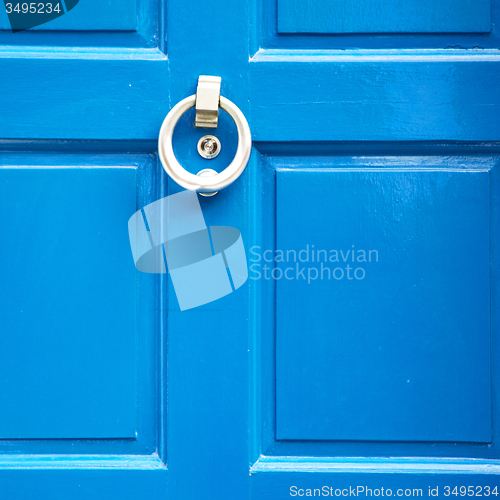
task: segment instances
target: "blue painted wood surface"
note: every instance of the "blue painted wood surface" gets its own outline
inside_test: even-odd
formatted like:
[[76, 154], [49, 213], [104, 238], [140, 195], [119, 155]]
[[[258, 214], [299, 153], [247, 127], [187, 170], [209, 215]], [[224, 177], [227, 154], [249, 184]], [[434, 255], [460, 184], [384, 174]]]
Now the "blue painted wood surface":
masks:
[[[265, 50], [258, 53], [250, 64], [252, 119], [255, 140], [264, 141], [416, 141], [496, 141], [499, 134], [500, 76], [498, 69], [499, 52], [452, 51], [448, 53], [423, 51], [381, 54], [372, 52], [344, 53], [312, 53]], [[295, 119], [298, 115], [308, 119]]]
[[277, 440], [331, 440], [461, 442], [491, 442], [490, 361], [489, 182], [487, 166], [480, 163], [479, 168], [457, 171], [442, 168], [428, 171], [405, 169], [283, 169], [277, 170], [277, 233], [275, 258], [277, 269], [269, 278], [276, 278], [276, 382]]
[[490, 20], [491, 0], [476, 0], [473, 4], [467, 0], [416, 0], [406, 3], [395, 0], [348, 0], [340, 2], [335, 0], [317, 0], [313, 2], [306, 0], [278, 0], [278, 33], [423, 33], [472, 33], [476, 32], [485, 33], [491, 31]]
[[136, 354], [134, 345], [136, 341], [135, 274], [128, 266], [127, 235], [119, 223], [135, 206], [136, 168], [23, 167], [0, 167], [0, 194], [7, 218], [2, 225], [3, 238], [12, 244], [2, 246], [1, 260], [4, 264], [1, 293], [3, 331], [8, 333], [0, 352], [0, 376], [3, 385], [0, 421], [0, 437], [4, 439], [63, 438], [134, 438], [136, 431]]
[[164, 496], [166, 487], [166, 467], [160, 459], [159, 428], [155, 423], [160, 410], [156, 381], [158, 376], [156, 314], [150, 305], [155, 299], [156, 280], [146, 275], [136, 276], [134, 268], [129, 267], [128, 233], [120, 222], [139, 204], [147, 204], [155, 191], [156, 163], [150, 155], [13, 153], [3, 153], [0, 162], [0, 188], [6, 217], [1, 224], [6, 238], [16, 242], [17, 251], [12, 252], [7, 245], [2, 247], [2, 333], [0, 354], [2, 375], [0, 483], [6, 494], [13, 498], [49, 498], [109, 498], [110, 492], [123, 490], [122, 498], [135, 498], [141, 490]]
[[[265, 0], [258, 0], [255, 6], [256, 15], [254, 19], [250, 53], [254, 54], [260, 49], [309, 50], [377, 50], [389, 49], [398, 51], [412, 49], [447, 49], [475, 49], [498, 48], [500, 36], [499, 27], [500, 11], [497, 6], [496, 0], [492, 0], [489, 12], [491, 22], [484, 33], [458, 33], [448, 32], [432, 33], [428, 31], [406, 33], [396, 30], [390, 33], [382, 33], [378, 26], [386, 21], [382, 14], [377, 14], [371, 6], [392, 5], [396, 7], [385, 14], [393, 23], [393, 30], [396, 23], [410, 25], [412, 20], [403, 15], [398, 19], [394, 14], [401, 11], [402, 4], [411, 10], [417, 1], [401, 2], [393, 2], [389, 0], [376, 0], [372, 2], [362, 2], [367, 8], [362, 14], [369, 13], [379, 17], [379, 22], [369, 27], [370, 32], [324, 33], [279, 33], [277, 28], [279, 8], [276, 3]], [[320, 2], [310, 2], [306, 11], [296, 15], [297, 19], [293, 21], [298, 25], [302, 23], [320, 26], [328, 16], [314, 6], [324, 3]], [[334, 22], [338, 24], [352, 25], [360, 21], [352, 18], [346, 19], [342, 15]], [[348, 1], [336, 2], [339, 6], [349, 6], [352, 12], [360, 2]], [[483, 10], [485, 4], [481, 1], [468, 3], [472, 9], [476, 6]], [[446, 17], [453, 18], [460, 17], [461, 13], [448, 11]], [[281, 9], [287, 10], [286, 3], [280, 0]], [[440, 0], [431, 4], [436, 6], [447, 0]], [[430, 26], [436, 21], [427, 18], [427, 22]], [[299, 18], [311, 16], [311, 20]], [[476, 14], [470, 15], [477, 20]], [[441, 22], [448, 22], [442, 18]]]
[[0, 88], [3, 112], [10, 117], [9, 121], [2, 120], [3, 128], [0, 133], [3, 138], [59, 139], [136, 140], [151, 139], [156, 136], [168, 109], [168, 95], [162, 90], [168, 86], [168, 65], [165, 56], [156, 50], [143, 49], [129, 53], [114, 49], [107, 53], [96, 49], [74, 56], [71, 50], [65, 49], [59, 50], [48, 48], [25, 51], [14, 47], [4, 52], [0, 64], [2, 73], [11, 77], [1, 80]]
[[430, 491], [442, 498], [448, 485], [450, 493], [457, 485], [457, 493], [461, 490], [466, 492], [469, 486], [475, 485], [472, 491], [476, 492], [490, 491], [498, 491], [498, 470], [488, 473], [485, 464], [465, 464], [458, 466], [445, 466], [427, 461], [423, 463], [411, 465], [405, 462], [376, 463], [384, 469], [377, 471], [373, 464], [341, 461], [334, 463], [302, 457], [301, 459], [290, 461], [297, 472], [293, 472], [280, 460], [275, 462], [264, 460], [255, 466], [251, 488], [250, 497], [265, 500], [272, 500], [276, 498], [324, 497], [329, 498], [333, 497], [354, 496], [353, 491], [360, 497], [387, 496], [431, 497]]
[[144, 458], [131, 456], [112, 457], [74, 456], [63, 459], [57, 456], [43, 456], [5, 455], [0, 459], [1, 482], [5, 497], [26, 500], [34, 497], [61, 500], [72, 498], [80, 500], [94, 498], [122, 498], [131, 499], [146, 496], [153, 498], [166, 498], [166, 469], [161, 461], [153, 457]]
[[[449, 19], [404, 18], [407, 31], [424, 24], [421, 33], [279, 34], [276, 4], [268, 1], [164, 2], [138, 1], [134, 25], [129, 1], [113, 19], [82, 17], [71, 26], [68, 13], [56, 27], [19, 33], [0, 32], [0, 139], [2, 172], [28, 176], [25, 187], [2, 185], [2, 229], [11, 236], [1, 252], [9, 256], [1, 273], [10, 280], [0, 312], [10, 320], [0, 331], [5, 377], [1, 402], [10, 412], [1, 412], [0, 441], [0, 489], [7, 498], [172, 499], [290, 498], [290, 487], [387, 483], [387, 487], [459, 484], [493, 485], [499, 482], [500, 428], [498, 309], [498, 157], [500, 153], [498, 0], [493, 0], [489, 27], [484, 2], [458, 4]], [[372, 238], [389, 252], [422, 250], [428, 266], [436, 266], [430, 239], [463, 244], [459, 254], [421, 277], [401, 256], [393, 269], [385, 262], [376, 285], [365, 287], [365, 304], [351, 289], [345, 292], [344, 316], [329, 305], [334, 292], [328, 287], [321, 296], [299, 288], [292, 294], [273, 280], [253, 280], [222, 300], [181, 313], [167, 276], [136, 274], [126, 238], [127, 217], [143, 206], [180, 189], [168, 180], [158, 160], [156, 142], [162, 119], [177, 101], [195, 92], [198, 74], [222, 76], [222, 94], [237, 104], [249, 119], [255, 145], [247, 170], [228, 190], [200, 201], [207, 224], [238, 227], [250, 259], [252, 247], [274, 250], [281, 240], [294, 247], [326, 226], [328, 236], [340, 227], [345, 238]], [[38, 281], [21, 296], [22, 285], [34, 281], [30, 266], [48, 256], [55, 239], [42, 230], [45, 213], [53, 213], [64, 226], [73, 214], [76, 224], [68, 229], [66, 270], [83, 261], [78, 273], [87, 293], [58, 293], [66, 281], [44, 267], [39, 276], [53, 285], [42, 300], [60, 295], [59, 309], [47, 309], [32, 296], [45, 285]], [[176, 129], [173, 148], [184, 166], [193, 173], [207, 165], [194, 150], [202, 131], [194, 131], [189, 112]], [[220, 135], [224, 151], [212, 164], [221, 170], [237, 148], [233, 123], [222, 113]], [[359, 400], [340, 401], [329, 377], [349, 364], [339, 353], [358, 354], [351, 364], [360, 376], [340, 380], [340, 389]], [[39, 313], [24, 330], [26, 356], [16, 355], [24, 344], [14, 333], [24, 306]], [[17, 222], [37, 227], [38, 241], [18, 248]], [[336, 347], [340, 367], [305, 359], [327, 352]], [[380, 399], [412, 428], [383, 421]], [[370, 358], [377, 340], [392, 355], [384, 365]], [[397, 385], [406, 369], [421, 385], [408, 391]], [[330, 336], [329, 313], [344, 325], [345, 337]], [[462, 23], [476, 33], [429, 33]], [[15, 277], [8, 264], [30, 257], [23, 275]], [[368, 424], [355, 410], [363, 404], [363, 398], [375, 417]], [[461, 362], [454, 367], [441, 340], [449, 343], [455, 333], [459, 339], [449, 349]], [[475, 251], [477, 273], [467, 259], [461, 275], [456, 264]], [[378, 338], [362, 325], [362, 310], [378, 329]], [[361, 363], [372, 367], [371, 393], [365, 383]], [[299, 22], [320, 25], [312, 3], [310, 12]], [[420, 413], [417, 406], [438, 396], [445, 399]], [[318, 308], [317, 318], [306, 318], [302, 303]], [[104, 257], [96, 259], [102, 238], [109, 238]], [[398, 30], [396, 15], [381, 20]], [[92, 236], [87, 230], [92, 220], [101, 230]], [[392, 168], [402, 188], [385, 176]], [[280, 188], [283, 173], [289, 179], [300, 179]], [[401, 352], [408, 355], [405, 365], [394, 360]], [[430, 365], [428, 353], [445, 358]], [[443, 371], [453, 371], [462, 389]], [[85, 248], [79, 244], [80, 232], [87, 235]], [[395, 331], [413, 335], [407, 343]], [[83, 206], [81, 211], [70, 211], [76, 201]], [[469, 348], [470, 366], [462, 362]], [[446, 403], [463, 417], [452, 416]], [[326, 403], [318, 408], [315, 394]], [[290, 308], [281, 300], [288, 293]], [[121, 241], [119, 253], [110, 252]], [[466, 407], [476, 397], [478, 406]]]

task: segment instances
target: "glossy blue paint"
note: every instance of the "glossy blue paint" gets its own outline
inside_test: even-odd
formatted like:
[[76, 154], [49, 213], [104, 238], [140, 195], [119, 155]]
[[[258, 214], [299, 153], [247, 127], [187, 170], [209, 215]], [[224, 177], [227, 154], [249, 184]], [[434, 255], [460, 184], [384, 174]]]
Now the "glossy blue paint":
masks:
[[[320, 470], [316, 462], [306, 462], [306, 467], [298, 472], [294, 473], [281, 467], [271, 468], [265, 472], [260, 467], [252, 480], [250, 497], [266, 500], [273, 500], [277, 498], [304, 497], [331, 497], [339, 496], [353, 490], [357, 493], [359, 488], [360, 496], [381, 496], [383, 487], [384, 496], [404, 495], [405, 491], [410, 490], [407, 496], [431, 497], [429, 493], [431, 489], [441, 497], [444, 496], [445, 486], [451, 486], [450, 491], [457, 485], [457, 493], [462, 485], [466, 492], [468, 487], [474, 485], [474, 491], [483, 492], [488, 486], [490, 493], [496, 487], [498, 492], [498, 473], [485, 473], [484, 469], [478, 468], [469, 473], [465, 473], [460, 469], [456, 472], [450, 472], [445, 469], [440, 471], [440, 477], [428, 471], [428, 466], [433, 464], [426, 463], [423, 472], [413, 467], [411, 472], [402, 472], [402, 464], [396, 464], [386, 472], [372, 471], [368, 472], [365, 467], [355, 468], [343, 463], [335, 464], [338, 472], [331, 472], [331, 468], [315, 474], [311, 472]], [[434, 464], [435, 470], [439, 469]]]
[[[68, 229], [67, 263], [84, 262], [78, 272], [87, 292], [56, 293], [65, 282], [47, 268], [39, 271], [54, 286], [46, 293], [60, 296], [59, 321], [49, 322], [51, 311], [43, 308], [29, 289], [21, 296], [22, 285], [33, 281], [28, 272], [14, 279], [10, 268], [2, 269], [14, 291], [0, 310], [10, 318], [23, 307], [40, 312], [22, 332], [28, 340], [25, 358], [15, 354], [22, 348], [12, 319], [1, 332], [10, 384], [0, 387], [12, 412], [31, 409], [31, 428], [2, 413], [0, 419], [16, 432], [0, 440], [0, 487], [7, 498], [166, 498], [176, 499], [289, 498], [291, 485], [355, 484], [397, 486], [461, 484], [472, 479], [476, 485], [498, 483], [500, 426], [498, 310], [498, 157], [500, 153], [498, 1], [492, 1], [490, 26], [482, 33], [428, 33], [462, 21], [472, 32], [486, 21], [485, 2], [455, 3], [451, 17], [403, 19], [405, 26], [423, 24], [427, 33], [279, 34], [276, 3], [217, 0], [210, 5], [214, 22], [199, 22], [208, 13], [205, 0], [136, 3], [136, 25], [129, 24], [132, 2], [113, 18], [82, 19], [79, 31], [73, 27], [0, 33], [0, 132], [1, 164], [27, 178], [26, 185], [0, 197], [3, 213], [11, 214], [14, 202], [21, 208], [0, 225], [12, 231], [14, 220], [35, 226], [51, 210], [66, 225], [71, 214], [78, 224]], [[199, 74], [222, 76], [222, 94], [237, 104], [249, 119], [255, 145], [247, 171], [231, 187], [212, 198], [200, 199], [206, 224], [238, 227], [250, 258], [252, 246], [274, 250], [281, 240], [291, 246], [302, 245], [303, 237], [329, 239], [336, 229], [346, 239], [363, 238], [400, 257], [393, 268], [384, 262], [376, 282], [364, 282], [364, 295], [372, 298], [362, 315], [355, 290], [345, 289], [344, 312], [329, 305], [337, 292], [327, 287], [321, 295], [270, 280], [253, 280], [221, 300], [181, 313], [167, 276], [136, 274], [126, 238], [127, 218], [139, 208], [180, 189], [168, 180], [156, 156], [156, 140], [163, 117], [177, 101], [195, 92]], [[196, 142], [206, 131], [194, 130], [189, 112], [176, 129], [173, 146], [181, 162], [193, 173], [209, 164], [196, 155]], [[237, 147], [234, 126], [223, 113], [221, 123], [222, 154], [210, 164], [221, 170]], [[30, 246], [14, 247], [17, 260], [49, 259], [54, 239], [41, 231], [38, 255]], [[462, 244], [460, 253], [445, 262], [430, 254], [433, 238], [444, 244]], [[336, 347], [338, 367], [304, 359]], [[421, 275], [405, 261], [403, 249], [434, 267]], [[368, 355], [377, 342], [394, 355], [385, 365]], [[409, 370], [420, 385], [401, 388], [397, 381]], [[331, 334], [329, 314], [344, 328], [342, 339]], [[375, 396], [381, 396], [396, 424], [390, 427]], [[110, 238], [104, 258], [95, 261], [100, 238]], [[371, 367], [372, 392], [367, 390], [361, 365]], [[311, 11], [299, 22], [314, 24], [319, 18], [311, 2]], [[316, 308], [316, 317], [306, 317], [302, 302]], [[346, 379], [341, 371], [351, 367], [361, 376]], [[374, 419], [354, 411], [365, 403]], [[398, 31], [396, 15], [382, 19]], [[375, 338], [362, 322], [372, 317]], [[461, 362], [453, 366], [443, 343]], [[338, 388], [352, 398], [346, 402], [335, 396]], [[103, 230], [88, 234], [92, 219]], [[49, 369], [72, 376], [51, 378]], [[87, 234], [86, 246], [78, 245], [80, 232]], [[357, 357], [349, 365], [341, 350]], [[27, 195], [42, 208], [34, 213]], [[445, 358], [430, 364], [428, 353]], [[396, 332], [412, 334], [407, 343]], [[461, 421], [446, 405], [463, 413]], [[394, 357], [407, 354], [405, 366]], [[32, 365], [46, 369], [33, 376]], [[338, 387], [326, 378], [337, 374]], [[446, 371], [456, 374], [461, 390]], [[425, 3], [407, 2], [408, 10]], [[69, 210], [77, 200], [83, 210]], [[53, 191], [39, 190], [50, 181]], [[122, 254], [109, 251], [120, 243]], [[417, 403], [434, 403], [420, 411]], [[469, 253], [475, 252], [475, 274]], [[471, 364], [463, 363], [468, 348]], [[281, 299], [289, 293], [291, 307]], [[12, 258], [11, 246], [1, 249]], [[93, 317], [84, 307], [95, 306]], [[478, 406], [466, 406], [475, 397]]]
[[318, 0], [312, 3], [307, 0], [278, 0], [278, 33], [401, 33], [487, 33], [491, 30], [490, 21], [491, 0], [476, 0], [473, 4], [467, 0], [415, 0], [410, 3], [403, 3], [397, 0], [349, 0], [341, 2], [334, 0]]
[[156, 384], [157, 362], [156, 312], [150, 306], [155, 296], [155, 280], [147, 276], [138, 276], [129, 267], [128, 234], [119, 221], [140, 203], [147, 203], [155, 189], [153, 174], [156, 164], [149, 155], [28, 154], [14, 153], [0, 156], [0, 187], [4, 211], [9, 214], [2, 223], [3, 234], [17, 245], [15, 253], [2, 246], [2, 319], [1, 357], [2, 387], [0, 482], [5, 493], [13, 498], [30, 498], [36, 490], [38, 498], [108, 498], [111, 490], [124, 488], [123, 498], [135, 498], [140, 490], [166, 494], [166, 467], [159, 457], [159, 428], [155, 423], [160, 408]]
[[155, 137], [168, 109], [168, 95], [163, 90], [168, 84], [168, 69], [166, 57], [156, 49], [144, 49], [125, 52], [114, 48], [109, 52], [96, 49], [74, 56], [71, 50], [58, 50], [46, 47], [28, 51], [18, 48], [10, 48], [5, 51], [0, 62], [2, 73], [13, 76], [8, 79], [2, 79], [0, 85], [3, 112], [10, 117], [9, 121], [3, 120], [0, 126], [0, 135], [5, 138], [86, 139], [111, 140], [137, 139], [141, 140]]
[[428, 166], [428, 171], [396, 168], [364, 169], [318, 168], [311, 170], [281, 168], [276, 172], [277, 198], [276, 272], [268, 278], [276, 278], [276, 408], [277, 412], [276, 433], [279, 440], [329, 440], [461, 442], [491, 442], [490, 354], [489, 203], [489, 172], [482, 163], [477, 169], [457, 170]]
[[2, 338], [0, 377], [3, 384], [0, 438], [134, 438], [136, 430], [135, 348], [136, 322], [134, 283], [136, 274], [128, 268], [127, 237], [119, 223], [135, 206], [136, 168], [86, 168], [56, 167], [37, 168], [14, 166], [0, 168], [0, 194], [7, 217], [2, 226], [3, 237], [12, 243], [2, 246], [3, 273], [1, 294], [3, 327], [9, 338]]
[[62, 460], [56, 456], [19, 456], [5, 455], [0, 460], [1, 482], [5, 497], [26, 500], [32, 498], [49, 498], [59, 500], [71, 498], [78, 499], [101, 498], [139, 498], [146, 495], [152, 498], [166, 498], [166, 470], [163, 463], [156, 457], [146, 457], [126, 456], [108, 458], [87, 456], [76, 456]]
[[[388, 140], [419, 141], [498, 141], [500, 97], [500, 74], [498, 70], [499, 51], [454, 51], [444, 52], [426, 51], [381, 53], [377, 52], [292, 52], [281, 50], [262, 50], [251, 60], [250, 69], [252, 110], [255, 141], [383, 141]], [[294, 119], [297, 115], [310, 117], [302, 120]], [[296, 89], [304, 89], [303, 94]]]
[[[321, 51], [326, 50], [336, 50], [347, 51], [363, 49], [372, 50], [387, 50], [430, 49], [434, 50], [499, 48], [499, 27], [500, 12], [496, 0], [492, 0], [490, 6], [490, 25], [485, 28], [486, 33], [456, 33], [450, 32], [432, 33], [428, 31], [404, 33], [396, 29], [400, 24], [411, 25], [412, 21], [404, 16], [398, 19], [393, 13], [402, 11], [398, 6], [404, 4], [387, 0], [369, 2], [362, 2], [367, 9], [359, 14], [363, 17], [368, 13], [377, 15], [369, 5], [392, 5], [396, 8], [387, 13], [387, 17], [393, 21], [392, 33], [377, 32], [377, 26], [369, 26], [370, 32], [356, 33], [349, 32], [335, 33], [279, 33], [277, 28], [279, 8], [276, 3], [265, 0], [257, 0], [253, 7], [256, 15], [252, 24], [251, 54], [255, 54], [260, 49], [305, 50]], [[298, 18], [312, 16], [312, 21], [298, 19], [294, 22], [318, 26], [323, 22], [322, 18], [327, 17], [327, 13], [320, 12], [315, 8], [316, 2], [310, 2], [306, 11], [297, 15]], [[345, 1], [336, 3], [343, 6], [349, 6], [350, 14], [359, 2]], [[431, 4], [437, 9], [448, 0], [439, 0]], [[475, 6], [484, 7], [484, 3], [480, 2], [467, 2], [471, 7]], [[405, 2], [406, 7], [412, 10], [417, 1]], [[357, 23], [356, 19], [348, 18], [345, 24], [351, 26]], [[460, 17], [460, 13], [449, 11], [447, 17]], [[336, 19], [335, 23], [344, 25], [344, 20]], [[280, 1], [282, 9], [286, 9], [286, 3]], [[385, 19], [379, 17], [378, 22], [384, 23]], [[433, 19], [427, 19], [428, 25], [433, 23]], [[339, 18], [346, 19], [342, 14]], [[448, 22], [441, 18], [442, 23]], [[416, 17], [420, 15], [417, 10]]]

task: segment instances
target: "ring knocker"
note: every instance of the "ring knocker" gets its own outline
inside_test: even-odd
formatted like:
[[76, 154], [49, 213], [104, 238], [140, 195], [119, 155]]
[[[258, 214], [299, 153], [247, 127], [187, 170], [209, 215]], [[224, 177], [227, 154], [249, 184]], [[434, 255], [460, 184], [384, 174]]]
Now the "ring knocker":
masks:
[[[200, 77], [198, 93], [185, 98], [172, 108], [162, 124], [159, 137], [159, 152], [160, 160], [167, 174], [179, 185], [187, 190], [203, 193], [213, 193], [223, 189], [235, 181], [245, 169], [251, 153], [251, 133], [246, 119], [241, 111], [234, 103], [218, 94], [217, 81], [220, 90], [220, 77]], [[178, 162], [173, 151], [172, 140], [174, 129], [181, 116], [188, 110], [195, 106], [197, 107], [197, 126], [215, 128], [217, 124], [218, 109], [219, 107], [228, 113], [236, 124], [238, 135], [238, 145], [234, 159], [226, 169], [212, 176], [195, 175], [186, 171]], [[200, 87], [203, 78], [207, 79], [211, 86], [206, 94], [200, 96]], [[201, 109], [200, 117], [198, 115], [201, 100], [207, 109]]]

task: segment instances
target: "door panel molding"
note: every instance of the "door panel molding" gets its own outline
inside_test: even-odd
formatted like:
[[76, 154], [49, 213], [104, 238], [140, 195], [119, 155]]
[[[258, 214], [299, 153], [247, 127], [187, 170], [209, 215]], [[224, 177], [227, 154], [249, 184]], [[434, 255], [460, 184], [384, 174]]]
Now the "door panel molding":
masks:
[[[500, 125], [497, 118], [500, 107], [500, 94], [494, 90], [500, 87], [500, 74], [497, 69], [500, 57], [492, 53], [443, 55], [437, 54], [361, 54], [358, 62], [354, 53], [344, 55], [334, 54], [315, 55], [260, 52], [250, 63], [250, 120], [255, 141], [494, 141], [499, 137]], [[296, 119], [300, 116], [308, 119]]]
[[[498, 175], [499, 157], [477, 155], [479, 151], [487, 152], [489, 147], [476, 145], [474, 150], [476, 155], [462, 156], [453, 154], [453, 145], [422, 144], [422, 151], [434, 151], [436, 155], [421, 157], [412, 154], [415, 145], [407, 144], [410, 154], [389, 157], [381, 155], [381, 151], [391, 151], [391, 144], [364, 145], [364, 154], [359, 157], [335, 156], [351, 150], [356, 152], [358, 146], [326, 144], [319, 154], [323, 155], [328, 150], [328, 156], [311, 156], [313, 145], [305, 143], [295, 144], [291, 151], [283, 144], [259, 143], [257, 148], [265, 153], [248, 166], [257, 202], [251, 225], [255, 225], [253, 242], [271, 250], [276, 250], [276, 173], [278, 169], [296, 170], [329, 171], [375, 170], [380, 172], [387, 170], [425, 172], [429, 171], [460, 172], [486, 172], [490, 177], [490, 250], [492, 262], [491, 273], [491, 320], [494, 333], [498, 315], [497, 308], [493, 307], [498, 293], [495, 285], [498, 275], [496, 256], [498, 225], [498, 194], [500, 186]], [[276, 314], [271, 304], [276, 303], [276, 284], [271, 281], [259, 280], [252, 282], [256, 313], [251, 332], [255, 353], [252, 359], [252, 381], [254, 408], [252, 414], [252, 455], [256, 463], [261, 455], [274, 459], [286, 461], [286, 457], [305, 456], [319, 456], [318, 460], [335, 460], [324, 457], [355, 456], [375, 457], [386, 456], [416, 457], [415, 461], [420, 461], [419, 457], [432, 457], [436, 460], [453, 460], [457, 457], [492, 459], [500, 455], [498, 447], [479, 443], [435, 443], [397, 442], [389, 443], [358, 441], [288, 441], [276, 439], [275, 420]], [[499, 367], [497, 361], [500, 357], [500, 342], [497, 335], [493, 333], [491, 348], [493, 404], [492, 414], [497, 420], [499, 399], [496, 395], [499, 385]], [[496, 419], [494, 425], [494, 444], [498, 440], [499, 425]], [[436, 154], [443, 148], [447, 151], [445, 155]], [[278, 156], [283, 152], [291, 156]]]

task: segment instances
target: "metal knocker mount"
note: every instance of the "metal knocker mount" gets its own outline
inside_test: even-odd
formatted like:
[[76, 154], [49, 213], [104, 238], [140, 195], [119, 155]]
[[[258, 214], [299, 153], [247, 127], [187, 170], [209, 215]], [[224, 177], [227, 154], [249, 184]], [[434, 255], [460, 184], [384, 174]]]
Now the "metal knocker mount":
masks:
[[[237, 106], [229, 100], [220, 95], [221, 78], [212, 76], [199, 76], [197, 93], [182, 100], [170, 110], [161, 127], [159, 138], [159, 152], [160, 160], [167, 174], [179, 185], [187, 190], [212, 194], [226, 187], [236, 180], [245, 169], [249, 159], [251, 150], [251, 135], [247, 120]], [[216, 128], [218, 124], [219, 107], [227, 112], [235, 122], [238, 134], [238, 145], [234, 159], [226, 169], [219, 173], [209, 169], [204, 169], [197, 175], [187, 172], [178, 162], [173, 151], [172, 140], [174, 129], [179, 119], [186, 111], [196, 105], [196, 114], [195, 127]]]

